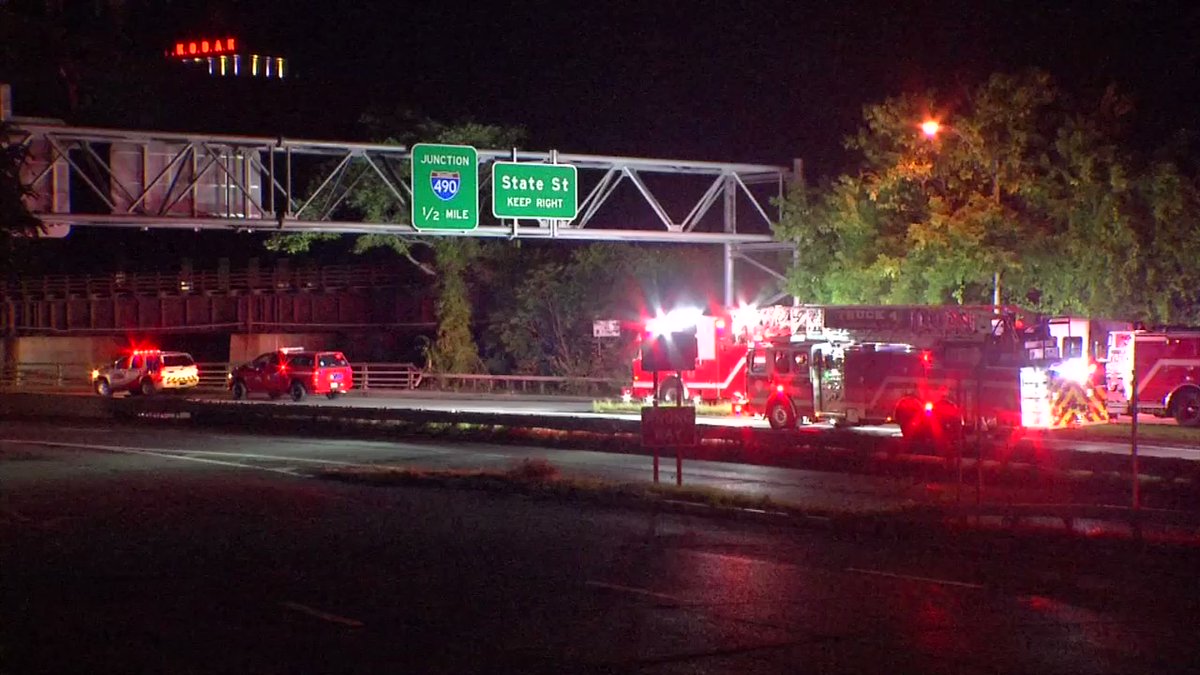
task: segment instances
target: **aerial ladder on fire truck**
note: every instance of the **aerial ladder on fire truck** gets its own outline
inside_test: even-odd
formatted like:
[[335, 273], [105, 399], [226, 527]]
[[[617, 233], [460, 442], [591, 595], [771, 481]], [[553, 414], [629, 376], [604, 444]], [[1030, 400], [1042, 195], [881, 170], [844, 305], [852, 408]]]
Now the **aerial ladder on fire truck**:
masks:
[[915, 348], [934, 348], [947, 340], [989, 342], [1001, 347], [1019, 348], [1022, 334], [1042, 325], [1043, 319], [1017, 306], [919, 305], [797, 305], [754, 308], [734, 312], [734, 331], [744, 335], [752, 342], [783, 339], [911, 345]]

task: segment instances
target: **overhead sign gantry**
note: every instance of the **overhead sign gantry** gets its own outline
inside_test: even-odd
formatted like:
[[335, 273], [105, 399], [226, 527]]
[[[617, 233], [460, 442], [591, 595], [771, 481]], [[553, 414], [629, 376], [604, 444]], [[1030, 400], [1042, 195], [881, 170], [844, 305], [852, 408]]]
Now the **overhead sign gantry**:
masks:
[[[770, 227], [778, 212], [772, 200], [783, 194], [791, 173], [783, 166], [505, 150], [480, 148], [442, 165], [421, 160], [451, 157], [434, 145], [408, 147], [396, 145], [74, 127], [12, 117], [15, 141], [28, 151], [21, 178], [36, 191], [28, 202], [31, 211], [49, 225], [251, 231], [381, 233], [408, 236], [464, 236], [709, 244], [724, 245], [726, 300], [732, 305], [733, 261], [742, 260], [781, 279], [781, 275], [751, 256], [791, 251], [791, 245], [774, 241]], [[338, 219], [347, 198], [367, 180], [376, 181], [395, 203], [381, 213], [410, 215], [404, 219]], [[494, 205], [485, 221], [479, 209], [480, 192], [489, 193]]]

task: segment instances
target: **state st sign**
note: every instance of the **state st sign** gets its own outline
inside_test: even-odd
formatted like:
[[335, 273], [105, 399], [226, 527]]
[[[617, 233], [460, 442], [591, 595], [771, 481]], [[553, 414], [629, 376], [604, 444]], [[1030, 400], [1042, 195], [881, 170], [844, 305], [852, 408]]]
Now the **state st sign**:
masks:
[[574, 166], [566, 165], [508, 162], [496, 161], [493, 166], [492, 210], [496, 218], [514, 218], [568, 220], [574, 219], [577, 214], [577, 171]]
[[478, 189], [478, 157], [476, 148], [469, 146], [432, 144], [415, 144], [411, 152], [412, 174], [412, 225], [419, 230], [474, 230], [479, 224]]

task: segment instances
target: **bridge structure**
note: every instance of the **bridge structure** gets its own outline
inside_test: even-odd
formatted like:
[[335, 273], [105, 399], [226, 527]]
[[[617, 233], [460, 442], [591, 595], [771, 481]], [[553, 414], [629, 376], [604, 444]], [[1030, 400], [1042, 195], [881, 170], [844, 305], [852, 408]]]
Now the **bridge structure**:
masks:
[[316, 331], [346, 331], [360, 329], [427, 329], [434, 325], [429, 300], [406, 290], [405, 276], [394, 266], [371, 265], [289, 266], [285, 258], [269, 269], [260, 269], [256, 261], [244, 269], [231, 270], [226, 263], [216, 270], [195, 270], [185, 266], [174, 272], [122, 272], [82, 275], [55, 275], [0, 282], [0, 336], [92, 336], [138, 334], [175, 334]]
[[[569, 221], [493, 220], [469, 231], [416, 231], [406, 219], [413, 193], [408, 171], [410, 148], [402, 145], [76, 127], [15, 116], [9, 120], [15, 132], [6, 142], [20, 144], [27, 151], [21, 177], [35, 192], [28, 200], [29, 210], [45, 223], [51, 236], [64, 234], [71, 226], [277, 232], [372, 233], [406, 237], [463, 236], [532, 239], [707, 244], [723, 246], [725, 304], [734, 304], [735, 263], [746, 263], [780, 282], [785, 278], [778, 266], [792, 262], [793, 246], [773, 240], [770, 224], [779, 217], [775, 199], [783, 196], [793, 172], [782, 166], [490, 149], [479, 149], [481, 192], [490, 194], [491, 164], [498, 160], [572, 165], [578, 169], [581, 195], [577, 217]], [[366, 183], [394, 202], [379, 211], [395, 216], [385, 219], [340, 220], [348, 199]], [[783, 293], [762, 300], [775, 303]]]

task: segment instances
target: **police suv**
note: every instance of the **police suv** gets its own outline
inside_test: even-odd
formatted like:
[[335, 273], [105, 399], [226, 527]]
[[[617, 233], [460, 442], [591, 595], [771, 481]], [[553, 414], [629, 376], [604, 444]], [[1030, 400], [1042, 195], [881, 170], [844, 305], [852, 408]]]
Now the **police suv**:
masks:
[[193, 387], [199, 384], [198, 368], [190, 354], [182, 352], [167, 352], [156, 350], [136, 350], [130, 354], [118, 359], [109, 365], [92, 371], [93, 388], [99, 396], [110, 397], [116, 392], [124, 391], [134, 395], [150, 395], [163, 390], [181, 390]]

